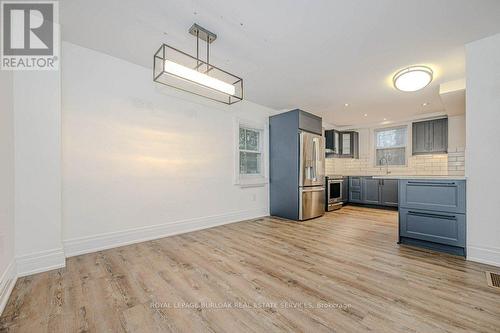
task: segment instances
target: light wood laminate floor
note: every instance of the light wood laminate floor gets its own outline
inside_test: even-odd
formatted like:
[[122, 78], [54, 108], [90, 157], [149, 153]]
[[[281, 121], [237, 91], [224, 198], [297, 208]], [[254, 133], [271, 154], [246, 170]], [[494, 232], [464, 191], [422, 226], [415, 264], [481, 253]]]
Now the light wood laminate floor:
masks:
[[314, 332], [466, 332], [500, 332], [500, 289], [489, 288], [485, 281], [485, 271], [493, 267], [465, 261], [459, 257], [397, 245], [397, 212], [348, 206], [339, 211], [328, 213], [322, 218], [299, 223], [270, 218], [243, 222], [70, 258], [65, 268], [19, 279], [0, 321], [0, 331], [25, 332], [270, 332], [281, 331]]

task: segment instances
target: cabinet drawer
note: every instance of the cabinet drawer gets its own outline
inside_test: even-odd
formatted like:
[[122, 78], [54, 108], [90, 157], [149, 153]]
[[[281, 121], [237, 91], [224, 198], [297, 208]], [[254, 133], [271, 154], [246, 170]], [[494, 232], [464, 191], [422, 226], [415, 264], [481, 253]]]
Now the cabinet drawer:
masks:
[[399, 183], [399, 203], [400, 207], [411, 209], [415, 209], [432, 210], [444, 212], [461, 213], [465, 213], [466, 206], [465, 193], [465, 181], [461, 180], [401, 180]]
[[432, 211], [400, 208], [399, 213], [400, 236], [428, 241], [443, 244], [462, 247], [465, 246], [465, 214], [444, 213]]

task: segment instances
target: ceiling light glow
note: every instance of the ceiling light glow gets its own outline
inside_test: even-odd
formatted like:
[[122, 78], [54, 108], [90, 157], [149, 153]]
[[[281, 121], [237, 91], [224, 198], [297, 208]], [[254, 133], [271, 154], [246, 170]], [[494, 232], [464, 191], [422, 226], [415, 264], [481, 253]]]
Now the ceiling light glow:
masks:
[[164, 71], [177, 76], [197, 83], [211, 88], [225, 93], [231, 95], [235, 95], [235, 87], [232, 85], [217, 79], [209, 76], [196, 70], [191, 69], [176, 63], [169, 60], [165, 60], [164, 67]]
[[393, 83], [395, 88], [401, 91], [408, 92], [412, 92], [420, 90], [426, 87], [432, 81], [433, 77], [433, 73], [432, 69], [426, 66], [410, 66], [399, 71], [394, 75], [393, 79]]

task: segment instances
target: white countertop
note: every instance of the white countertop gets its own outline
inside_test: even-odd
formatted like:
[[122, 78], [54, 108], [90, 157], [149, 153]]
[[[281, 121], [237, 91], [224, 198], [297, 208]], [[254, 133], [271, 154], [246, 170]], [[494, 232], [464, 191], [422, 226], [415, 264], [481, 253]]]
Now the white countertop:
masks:
[[412, 175], [394, 175], [391, 174], [387, 175], [379, 175], [373, 176], [373, 178], [378, 179], [433, 179], [440, 180], [438, 179], [449, 180], [466, 180], [466, 176], [445, 176], [427, 175], [429, 176], [420, 175], [416, 176]]

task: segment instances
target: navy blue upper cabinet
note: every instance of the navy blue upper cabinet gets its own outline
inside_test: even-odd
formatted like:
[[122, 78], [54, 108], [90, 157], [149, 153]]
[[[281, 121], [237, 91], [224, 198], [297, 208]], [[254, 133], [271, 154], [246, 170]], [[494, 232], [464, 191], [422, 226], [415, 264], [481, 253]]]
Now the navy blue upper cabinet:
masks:
[[325, 130], [325, 145], [327, 156], [339, 157], [346, 158], [359, 158], [359, 136], [358, 132], [352, 131], [347, 131], [341, 132], [334, 130]]
[[345, 132], [340, 132], [339, 141], [340, 157], [349, 158], [359, 158], [359, 136], [358, 132], [352, 131], [347, 131]]
[[322, 135], [322, 118], [307, 112], [301, 110], [297, 110], [298, 112], [299, 129], [320, 135]]
[[340, 132], [339, 132], [335, 130], [326, 130], [325, 133], [325, 150], [327, 154], [327, 155], [331, 155], [335, 156], [339, 155], [340, 151], [339, 146], [340, 136]]
[[442, 118], [440, 119], [430, 120], [428, 121], [414, 122], [412, 128], [412, 155], [440, 153], [446, 153], [448, 148], [448, 118]]

